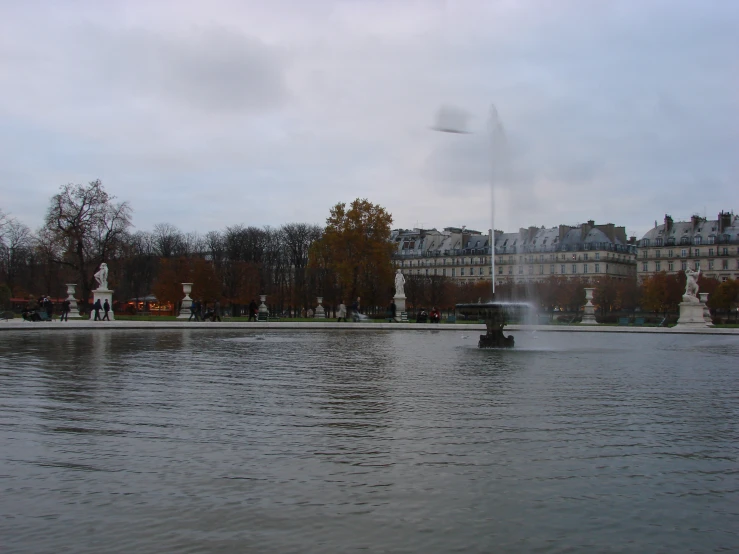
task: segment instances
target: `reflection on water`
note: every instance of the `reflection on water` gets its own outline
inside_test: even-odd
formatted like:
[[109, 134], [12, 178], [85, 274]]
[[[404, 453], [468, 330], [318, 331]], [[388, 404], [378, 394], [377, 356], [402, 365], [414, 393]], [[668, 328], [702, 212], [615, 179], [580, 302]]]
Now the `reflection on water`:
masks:
[[579, 551], [705, 551], [737, 549], [739, 379], [736, 370], [739, 342], [735, 337], [540, 333], [516, 332], [516, 350], [477, 350], [476, 334], [449, 332], [113, 332], [5, 333], [0, 339], [0, 549], [10, 552], [231, 552], [343, 552], [357, 550], [404, 552]]

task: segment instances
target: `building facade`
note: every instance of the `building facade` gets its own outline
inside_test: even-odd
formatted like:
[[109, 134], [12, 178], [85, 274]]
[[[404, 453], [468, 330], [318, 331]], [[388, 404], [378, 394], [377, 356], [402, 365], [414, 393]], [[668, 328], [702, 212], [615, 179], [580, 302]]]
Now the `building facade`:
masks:
[[688, 221], [673, 221], [672, 216], [666, 215], [662, 225], [655, 224], [654, 228], [647, 232], [638, 243], [638, 253], [637, 274], [640, 281], [650, 276], [663, 271], [670, 274], [684, 271], [688, 268], [695, 270], [700, 269], [703, 276], [714, 278], [720, 281], [739, 278], [739, 217], [730, 212], [721, 211], [716, 220], [711, 220], [695, 215]]
[[[578, 226], [561, 225], [551, 228], [530, 227], [515, 233], [495, 232], [495, 272], [496, 284], [529, 282], [543, 280], [550, 276], [598, 278], [608, 276], [623, 279], [636, 279], [636, 252], [635, 237], [627, 241], [624, 227], [618, 227], [612, 224], [596, 225], [593, 220]], [[478, 231], [450, 227], [440, 231], [432, 229], [394, 230], [391, 239], [396, 245], [394, 263], [405, 275], [446, 276], [458, 282], [492, 280], [492, 269], [490, 235]]]

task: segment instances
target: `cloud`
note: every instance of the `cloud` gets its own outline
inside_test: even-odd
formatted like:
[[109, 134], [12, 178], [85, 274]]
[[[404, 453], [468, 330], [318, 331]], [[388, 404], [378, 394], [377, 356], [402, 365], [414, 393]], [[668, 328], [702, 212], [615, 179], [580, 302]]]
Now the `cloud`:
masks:
[[[136, 225], [146, 229], [176, 213], [179, 227], [205, 231], [235, 223], [279, 225], [291, 221], [323, 222], [332, 204], [364, 196], [387, 207], [398, 225], [489, 227], [489, 183], [494, 176], [500, 225], [507, 229], [596, 219], [645, 231], [667, 211], [686, 217], [705, 204], [708, 213], [732, 208], [737, 170], [739, 69], [733, 53], [739, 50], [739, 8], [730, 2], [705, 5], [697, 1], [597, 3], [575, 0], [546, 4], [464, 1], [452, 3], [430, 2], [277, 1], [270, 3], [219, 0], [206, 5], [196, 2], [77, 1], [66, 6], [40, 1], [12, 5], [0, 26], [0, 154], [2, 207], [34, 227], [41, 221], [46, 197], [62, 184], [100, 177], [111, 191], [134, 205]], [[469, 135], [447, 135], [430, 130], [440, 105], [455, 105], [469, 114]], [[496, 105], [506, 138], [492, 145], [486, 122], [492, 104]]]

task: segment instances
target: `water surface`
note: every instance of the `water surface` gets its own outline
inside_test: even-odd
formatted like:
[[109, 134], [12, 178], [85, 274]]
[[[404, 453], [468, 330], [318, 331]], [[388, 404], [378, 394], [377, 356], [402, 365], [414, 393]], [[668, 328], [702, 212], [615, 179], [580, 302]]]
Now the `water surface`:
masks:
[[198, 331], [7, 332], [0, 335], [0, 552], [702, 552], [739, 550], [739, 387], [737, 377], [738, 337], [516, 332], [516, 350], [496, 351], [476, 349], [476, 332]]

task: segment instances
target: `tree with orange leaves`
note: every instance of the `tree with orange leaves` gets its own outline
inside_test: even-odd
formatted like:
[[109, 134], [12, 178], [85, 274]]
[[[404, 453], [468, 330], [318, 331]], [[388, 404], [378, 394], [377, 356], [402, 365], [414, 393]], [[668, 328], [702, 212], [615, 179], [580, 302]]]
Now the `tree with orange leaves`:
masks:
[[338, 288], [346, 301], [361, 296], [363, 306], [386, 306], [392, 294], [393, 270], [391, 259], [393, 245], [390, 240], [392, 217], [383, 207], [373, 204], [365, 199], [355, 199], [347, 209], [346, 203], [338, 203], [331, 209], [322, 238], [314, 242], [309, 253], [309, 267], [319, 268], [327, 270], [335, 275]]

